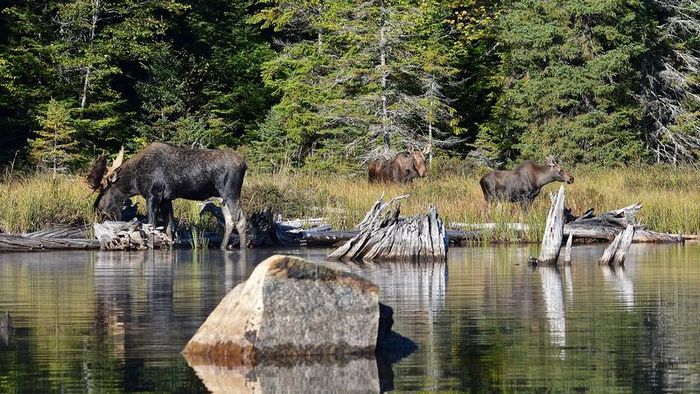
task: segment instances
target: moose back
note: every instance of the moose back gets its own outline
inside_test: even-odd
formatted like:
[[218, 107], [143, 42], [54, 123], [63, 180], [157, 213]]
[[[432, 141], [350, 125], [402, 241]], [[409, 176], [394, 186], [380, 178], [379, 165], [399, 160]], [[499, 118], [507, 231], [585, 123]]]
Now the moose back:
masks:
[[157, 218], [164, 218], [167, 231], [173, 218], [172, 200], [179, 198], [195, 200], [204, 200], [211, 197], [219, 197], [223, 199], [222, 210], [225, 221], [225, 229], [221, 249], [226, 248], [235, 223], [239, 233], [241, 246], [246, 245], [246, 221], [240, 202], [240, 198], [246, 167], [245, 161], [235, 152], [229, 150], [184, 148], [157, 142], [149, 145], [123, 164], [123, 148], [111, 166], [107, 166], [106, 155], [102, 155], [94, 162], [87, 176], [87, 182], [91, 188], [100, 192], [94, 204], [95, 211], [119, 219], [122, 205], [126, 199], [136, 195], [141, 195], [146, 199], [148, 210], [148, 222], [155, 225]]

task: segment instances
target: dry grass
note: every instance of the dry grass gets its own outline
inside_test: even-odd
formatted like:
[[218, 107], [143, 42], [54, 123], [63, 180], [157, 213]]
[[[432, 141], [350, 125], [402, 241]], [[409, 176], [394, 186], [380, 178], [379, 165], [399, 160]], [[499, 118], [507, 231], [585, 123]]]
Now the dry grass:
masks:
[[[441, 215], [446, 222], [478, 223], [491, 222], [499, 223], [518, 222], [529, 224], [534, 228], [525, 240], [537, 240], [549, 205], [547, 191], [555, 191], [558, 185], [549, 185], [529, 210], [514, 204], [484, 205], [478, 182], [480, 171], [451, 172], [442, 165], [440, 173], [408, 185], [387, 185], [369, 184], [362, 175], [328, 176], [288, 173], [247, 175], [243, 195], [244, 205], [249, 212], [268, 207], [287, 218], [310, 217], [325, 217], [336, 229], [349, 229], [360, 221], [373, 202], [384, 193], [386, 199], [408, 193], [410, 197], [402, 201], [402, 213], [407, 215], [423, 212], [430, 203], [436, 204]], [[695, 187], [700, 184], [700, 173], [691, 169], [677, 169], [665, 167], [645, 167], [613, 170], [579, 169], [573, 171], [577, 182], [566, 186], [567, 204], [576, 214], [592, 206], [599, 212], [621, 207], [639, 201], [645, 206], [639, 214], [640, 221], [655, 231], [691, 234], [700, 233], [700, 202]], [[0, 227], [3, 231], [16, 233], [35, 230], [58, 224], [88, 223], [92, 221], [91, 207], [93, 198], [84, 183], [78, 177], [62, 176], [52, 179], [48, 174], [9, 179], [0, 184]], [[198, 217], [198, 207], [195, 202], [178, 201], [175, 206], [177, 218], [192, 224], [202, 223]], [[511, 231], [500, 228], [491, 235], [493, 241], [515, 241], [517, 236]]]

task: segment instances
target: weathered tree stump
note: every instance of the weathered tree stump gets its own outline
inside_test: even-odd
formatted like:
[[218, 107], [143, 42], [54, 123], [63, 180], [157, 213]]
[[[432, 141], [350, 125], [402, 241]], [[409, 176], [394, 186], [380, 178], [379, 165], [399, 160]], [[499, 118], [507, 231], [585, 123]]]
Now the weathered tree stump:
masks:
[[563, 238], [564, 216], [564, 202], [565, 198], [564, 187], [560, 186], [559, 190], [556, 196], [550, 195], [552, 203], [548, 213], [539, 257], [536, 261], [540, 264], [556, 264], [558, 259]]
[[563, 262], [566, 264], [570, 264], [571, 262], [571, 253], [573, 237], [572, 235], [568, 235], [567, 241], [565, 249], [564, 260]]
[[136, 218], [129, 222], [111, 221], [107, 221], [100, 223], [94, 223], [95, 236], [99, 240], [102, 250], [143, 250], [151, 248], [168, 248], [172, 246], [172, 240], [159, 228], [154, 228], [152, 225], [140, 223]]
[[399, 196], [385, 203], [382, 198], [376, 201], [371, 209], [359, 225], [359, 232], [352, 238], [328, 256], [328, 260], [417, 260], [421, 261], [438, 259], [442, 260], [446, 259], [447, 245], [447, 238], [444, 224], [439, 217], [435, 206], [430, 205], [426, 214], [400, 219], [400, 205], [399, 200], [408, 196]]
[[632, 224], [628, 224], [625, 230], [617, 235], [610, 245], [608, 246], [599, 260], [599, 264], [604, 265], [623, 265], [625, 260], [626, 255], [631, 245], [635, 231], [635, 226]]

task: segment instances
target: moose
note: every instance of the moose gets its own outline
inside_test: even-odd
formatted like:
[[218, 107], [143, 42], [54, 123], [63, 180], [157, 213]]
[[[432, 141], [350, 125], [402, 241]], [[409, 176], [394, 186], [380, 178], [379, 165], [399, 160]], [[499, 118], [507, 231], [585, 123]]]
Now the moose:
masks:
[[382, 182], [391, 183], [407, 183], [412, 182], [415, 177], [423, 177], [427, 174], [426, 157], [430, 148], [426, 147], [424, 151], [417, 149], [398, 153], [392, 160], [380, 159], [375, 160], [368, 165], [368, 176], [369, 182], [378, 183]]
[[489, 202], [503, 200], [513, 202], [520, 202], [526, 204], [530, 204], [539, 194], [542, 187], [552, 182], [565, 182], [569, 184], [573, 183], [574, 178], [558, 164], [553, 156], [547, 156], [545, 165], [539, 165], [531, 161], [525, 161], [518, 166], [512, 171], [502, 171], [498, 170], [492, 171], [486, 174], [481, 178], [480, 183], [485, 200]]
[[96, 213], [105, 214], [116, 219], [121, 219], [121, 207], [126, 200], [135, 195], [141, 195], [146, 199], [148, 211], [148, 223], [156, 225], [156, 219], [164, 219], [167, 234], [171, 235], [170, 225], [173, 220], [172, 200], [179, 198], [198, 200], [204, 200], [211, 197], [221, 197], [223, 201], [222, 208], [225, 224], [224, 236], [221, 245], [221, 250], [226, 248], [232, 232], [235, 219], [242, 249], [246, 244], [246, 219], [241, 206], [240, 197], [245, 173], [247, 168], [244, 159], [231, 150], [207, 149], [193, 149], [183, 148], [155, 141], [127, 161], [123, 163], [124, 151], [123, 147], [111, 165], [107, 166], [107, 158], [105, 154], [99, 156], [92, 165], [86, 178], [88, 185], [95, 191], [99, 191], [93, 206]]

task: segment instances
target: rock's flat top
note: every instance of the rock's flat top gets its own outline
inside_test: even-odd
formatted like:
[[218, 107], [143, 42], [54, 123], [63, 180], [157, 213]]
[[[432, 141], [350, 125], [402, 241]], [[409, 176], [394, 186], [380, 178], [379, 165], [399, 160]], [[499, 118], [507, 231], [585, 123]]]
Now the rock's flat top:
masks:
[[350, 354], [373, 354], [377, 340], [379, 320], [379, 287], [358, 276], [308, 262], [298, 258], [278, 255], [267, 259], [256, 267], [249, 279], [237, 286], [227, 294], [198, 330], [183, 351], [190, 362], [201, 364], [207, 360], [216, 364], [235, 365], [245, 365], [285, 357], [334, 357]]

